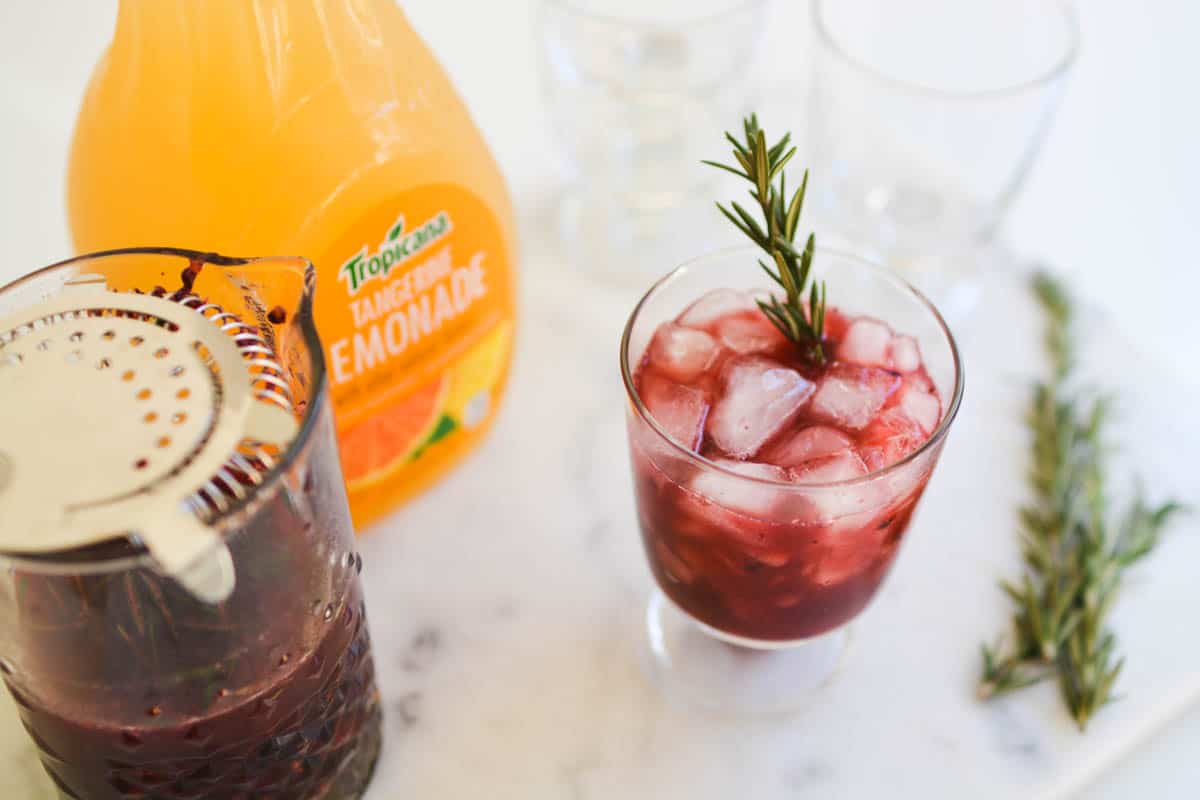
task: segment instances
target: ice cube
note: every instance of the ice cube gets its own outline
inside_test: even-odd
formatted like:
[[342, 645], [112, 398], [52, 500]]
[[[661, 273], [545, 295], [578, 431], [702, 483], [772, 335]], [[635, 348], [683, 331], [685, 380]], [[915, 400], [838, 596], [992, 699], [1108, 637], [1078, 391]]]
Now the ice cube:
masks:
[[681, 383], [687, 383], [694, 380], [713, 364], [718, 354], [717, 341], [707, 333], [668, 322], [659, 327], [651, 342], [648, 357], [652, 367], [668, 377]]
[[680, 510], [686, 512], [678, 517], [685, 525], [676, 524], [676, 533], [694, 538], [726, 537], [756, 554], [772, 548], [772, 531], [780, 520], [777, 512], [782, 498], [786, 498], [786, 490], [772, 485], [746, 480], [739, 475], [786, 483], [787, 473], [771, 465], [715, 458], [716, 463], [737, 475], [711, 468], [699, 470], [683, 491], [678, 501]]
[[836, 358], [840, 361], [866, 366], [883, 367], [889, 366], [889, 357], [893, 336], [891, 329], [885, 324], [870, 317], [860, 317], [850, 324], [836, 350]]
[[655, 553], [663, 570], [669, 578], [678, 583], [689, 584], [695, 580], [695, 572], [687, 562], [673, 551], [662, 540], [654, 540], [654, 547]]
[[841, 451], [849, 450], [853, 444], [850, 438], [836, 429], [820, 425], [805, 427], [797, 433], [783, 438], [777, 443], [771, 446], [764, 455], [764, 460], [782, 467], [794, 467], [810, 460], [832, 455]]
[[935, 392], [935, 386], [923, 370], [904, 374], [903, 379], [905, 385], [926, 393], [931, 394]]
[[815, 415], [851, 430], [862, 430], [901, 383], [897, 374], [888, 370], [844, 364], [834, 364], [822, 378], [813, 398], [811, 409]]
[[844, 531], [832, 532], [827, 538], [826, 545], [814, 560], [810, 568], [810, 579], [820, 585], [833, 586], [858, 575], [873, 567], [884, 552], [880, 538], [870, 530]]
[[860, 477], [868, 473], [867, 465], [852, 449], [844, 449], [825, 456], [811, 459], [789, 471], [793, 480], [803, 483], [831, 483]]
[[922, 362], [918, 343], [913, 337], [906, 335], [901, 335], [896, 337], [892, 343], [892, 351], [891, 356], [893, 369], [903, 372], [913, 372], [920, 368]]
[[813, 384], [797, 372], [762, 357], [748, 356], [737, 358], [726, 365], [723, 375], [723, 393], [714, 405], [708, 421], [708, 430], [715, 444], [728, 455], [738, 459], [750, 459], [795, 416], [813, 392]]
[[[711, 469], [703, 469], [697, 473], [690, 486], [693, 492], [712, 502], [753, 517], [762, 518], [769, 516], [781, 496], [781, 488], [774, 486], [745, 480]], [[738, 475], [780, 483], [787, 483], [789, 479], [786, 471], [774, 465], [725, 459], [713, 459], [714, 463]]]
[[670, 437], [683, 446], [693, 450], [699, 447], [705, 421], [709, 413], [709, 404], [704, 392], [698, 389], [681, 385], [653, 373], [644, 373], [640, 379], [639, 395], [651, 416]]
[[722, 317], [740, 312], [757, 310], [757, 305], [752, 295], [748, 292], [730, 289], [717, 289], [707, 293], [693, 303], [679, 315], [676, 321], [681, 325], [694, 328], [705, 328]]
[[[833, 525], [840, 530], [865, 525], [880, 504], [877, 488], [868, 481], [847, 486], [814, 487], [799, 495], [796, 518], [808, 524]], [[868, 474], [869, 468], [853, 450], [843, 450], [834, 454], [811, 460], [789, 471], [790, 478], [799, 483], [812, 484], [825, 484], [854, 479]]]
[[782, 345], [787, 340], [776, 326], [760, 313], [754, 313], [725, 318], [716, 325], [716, 332], [723, 346], [739, 354], [759, 353], [775, 349]]
[[928, 437], [920, 423], [915, 420], [899, 405], [881, 412], [864, 430], [860, 452], [867, 465], [874, 471], [896, 463], [918, 449]]
[[899, 406], [910, 418], [918, 423], [926, 435], [932, 433], [940, 418], [941, 411], [939, 399], [935, 396], [922, 391], [914, 386], [906, 386], [902, 391]]
[[753, 561], [769, 567], [778, 568], [786, 565], [791, 559], [793, 555], [793, 550], [787, 547], [781, 548], [755, 550], [751, 555]]
[[786, 471], [775, 465], [758, 462], [751, 462], [728, 459], [713, 459], [713, 462], [728, 470], [747, 477], [763, 480], [786, 483], [787, 479]]

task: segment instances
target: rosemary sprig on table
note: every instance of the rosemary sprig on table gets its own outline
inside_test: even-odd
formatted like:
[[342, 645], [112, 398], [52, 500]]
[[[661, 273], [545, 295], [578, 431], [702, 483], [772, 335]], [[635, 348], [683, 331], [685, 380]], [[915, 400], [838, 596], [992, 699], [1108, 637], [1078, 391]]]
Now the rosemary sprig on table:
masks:
[[786, 133], [774, 146], [769, 146], [754, 114], [743, 121], [744, 142], [729, 133], [724, 134], [732, 145], [737, 167], [712, 161], [701, 162], [745, 179], [753, 185], [750, 193], [759, 206], [763, 220], [761, 224], [737, 202], [731, 202], [729, 207], [716, 203], [722, 214], [767, 254], [773, 265], [759, 259], [759, 266], [786, 292], [783, 300], [775, 296], [757, 302], [759, 307], [778, 329], [816, 362], [823, 363], [825, 356], [822, 345], [826, 292], [824, 283], [808, 285], [816, 238], [810, 233], [803, 250], [797, 250], [794, 242], [808, 182], [807, 169], [800, 185], [789, 198], [784, 167], [795, 154], [797, 148], [790, 146], [791, 135]]
[[1067, 386], [1073, 370], [1072, 306], [1063, 286], [1043, 272], [1035, 276], [1032, 289], [1047, 318], [1045, 344], [1052, 366], [1052, 379], [1036, 384], [1027, 422], [1033, 434], [1033, 460], [1029, 476], [1033, 499], [1020, 513], [1024, 573], [1019, 581], [1000, 584], [1014, 605], [1013, 636], [1007, 647], [982, 645], [983, 668], [978, 694], [984, 699], [1055, 677], [1074, 722], [1083, 730], [1095, 712], [1113, 698], [1113, 688], [1125, 660], [1115, 654], [1116, 640], [1104, 623], [1125, 570], [1154, 549], [1169, 518], [1180, 509], [1174, 501], [1150, 508], [1139, 494], [1124, 517], [1111, 522], [1105, 476], [1104, 428], [1108, 409], [1107, 397], [1087, 397]]

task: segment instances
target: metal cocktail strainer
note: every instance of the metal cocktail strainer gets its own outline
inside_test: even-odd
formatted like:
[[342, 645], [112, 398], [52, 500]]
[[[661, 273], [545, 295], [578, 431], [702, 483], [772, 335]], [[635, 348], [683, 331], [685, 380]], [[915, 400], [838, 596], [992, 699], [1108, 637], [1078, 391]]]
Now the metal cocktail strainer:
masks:
[[0, 552], [22, 556], [67, 552], [121, 538], [145, 549], [163, 571], [197, 597], [212, 604], [228, 598], [235, 585], [234, 565], [227, 545], [210, 522], [258, 486], [298, 431], [288, 380], [272, 346], [255, 325], [186, 289], [148, 294], [110, 290], [103, 276], [79, 275], [48, 300], [0, 318], [0, 394], [5, 412], [0, 417]]

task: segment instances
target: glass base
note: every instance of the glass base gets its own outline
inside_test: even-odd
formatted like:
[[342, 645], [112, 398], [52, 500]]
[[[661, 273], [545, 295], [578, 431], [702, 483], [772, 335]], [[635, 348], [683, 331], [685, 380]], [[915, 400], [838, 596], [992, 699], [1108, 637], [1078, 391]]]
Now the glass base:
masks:
[[703, 625], [684, 613], [656, 588], [649, 602], [646, 617], [649, 668], [653, 678], [671, 700], [686, 706], [734, 716], [794, 713], [807, 705], [817, 691], [832, 680], [843, 659], [850, 637], [848, 629], [843, 627], [818, 637], [794, 642], [778, 643], [742, 639]]

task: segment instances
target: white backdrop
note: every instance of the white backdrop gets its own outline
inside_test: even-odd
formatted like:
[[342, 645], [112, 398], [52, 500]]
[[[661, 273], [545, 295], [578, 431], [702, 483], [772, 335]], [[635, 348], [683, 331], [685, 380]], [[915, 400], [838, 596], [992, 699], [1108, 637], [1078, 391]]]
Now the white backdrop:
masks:
[[[1195, 102], [1200, 53], [1193, 39], [1200, 26], [1200, 5], [1181, 0], [1080, 0], [1083, 48], [1057, 121], [1008, 223], [1007, 237], [1018, 253], [1039, 257], [1075, 277], [1080, 291], [1110, 310], [1127, 335], [1194, 386], [1200, 387], [1195, 341], [1200, 340], [1200, 316], [1194, 309], [1200, 285], [1194, 236], [1200, 216], [1200, 105]], [[70, 254], [63, 208], [64, 163], [75, 110], [90, 71], [111, 33], [117, 0], [0, 0], [0, 271], [0, 282]], [[507, 173], [519, 204], [529, 206], [557, 181], [557, 165], [538, 88], [534, 32], [535, 0], [404, 0], [406, 9], [456, 80]], [[1087, 796], [1101, 798], [1200, 796], [1200, 712], [1192, 712]], [[768, 52], [771, 76], [784, 81], [798, 78], [804, 67], [784, 57], [802, 51], [808, 37], [807, 2], [776, 0]]]

